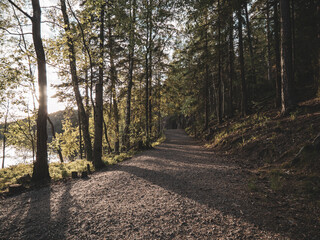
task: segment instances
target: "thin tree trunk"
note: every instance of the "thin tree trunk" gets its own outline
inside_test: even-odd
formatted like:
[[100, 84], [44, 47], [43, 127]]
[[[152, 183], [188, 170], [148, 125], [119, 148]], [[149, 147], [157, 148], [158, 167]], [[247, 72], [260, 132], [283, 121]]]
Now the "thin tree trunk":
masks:
[[252, 92], [251, 97], [254, 98], [255, 96], [255, 90], [257, 82], [256, 79], [256, 73], [254, 61], [254, 56], [252, 40], [252, 36], [250, 23], [248, 11], [247, 4], [245, 4], [245, 11], [246, 23], [248, 38], [249, 47], [250, 61], [251, 69], [252, 87]]
[[93, 161], [95, 168], [98, 169], [102, 168], [105, 165], [102, 161], [102, 150], [103, 128], [103, 79], [104, 69], [103, 71], [104, 65], [103, 63], [104, 59], [104, 21], [105, 5], [104, 2], [101, 6], [100, 17], [100, 37], [99, 35], [100, 44], [99, 49], [100, 47], [100, 56], [101, 62], [99, 62], [99, 79], [97, 84], [96, 85], [96, 98], [95, 111], [95, 115], [94, 122], [95, 120], [94, 137], [94, 142]]
[[268, 82], [271, 82], [271, 46], [270, 41], [271, 43], [270, 24], [270, 5], [269, 0], [267, 0], [267, 7], [266, 11], [267, 23], [267, 78]]
[[294, 0], [291, 0], [291, 21], [292, 37], [292, 79], [293, 77], [292, 82], [294, 82], [295, 74], [295, 11], [295, 7]]
[[152, 84], [153, 68], [152, 70], [153, 64], [153, 27], [152, 16], [153, 0], [150, 0], [148, 8], [149, 15], [148, 13], [149, 19], [149, 63], [149, 72], [148, 70], [149, 76], [149, 89], [148, 94], [149, 92], [148, 101], [149, 101], [148, 105], [149, 111], [148, 109], [149, 117], [148, 115], [149, 125], [149, 138], [152, 137], [152, 97], [151, 99], [152, 93]]
[[291, 29], [290, 8], [290, 4], [289, 0], [280, 0], [281, 24], [281, 78], [282, 80], [281, 85], [282, 103], [281, 101], [282, 107], [281, 111], [283, 115], [284, 114], [288, 113], [293, 106], [292, 85], [293, 80], [292, 65], [292, 36]]
[[6, 153], [5, 155], [6, 145], [6, 141], [7, 125], [7, 120], [9, 112], [9, 101], [8, 101], [6, 114], [5, 115], [5, 119], [3, 129], [3, 147], [2, 151], [3, 149], [2, 164], [2, 168], [4, 168], [5, 161], [5, 157]]
[[78, 116], [79, 132], [79, 147], [80, 155], [80, 159], [83, 159], [83, 150], [82, 145], [83, 147], [82, 142], [82, 132], [81, 128], [82, 130], [80, 115], [79, 110], [78, 112]]
[[119, 154], [120, 147], [119, 126], [119, 115], [117, 102], [116, 85], [115, 87], [117, 80], [117, 73], [116, 68], [114, 62], [114, 49], [112, 32], [111, 23], [111, 17], [109, 13], [108, 17], [108, 21], [109, 41], [109, 45], [110, 65], [110, 71], [111, 89], [113, 106], [113, 110], [115, 123], [115, 143], [114, 150], [116, 154]]
[[[51, 127], [52, 135], [55, 140], [56, 138], [55, 132], [54, 125], [51, 120], [49, 116], [48, 117], [48, 121]], [[61, 164], [62, 163], [64, 162], [62, 154], [62, 151], [59, 143], [58, 146], [56, 150], [57, 150]]]
[[147, 32], [146, 47], [147, 51], [145, 57], [145, 85], [146, 83], [145, 90], [145, 118], [146, 116], [145, 122], [146, 140], [146, 144], [148, 147], [150, 142], [149, 127], [149, 56], [150, 46], [149, 42], [150, 40], [149, 36], [150, 32], [149, 27], [150, 23], [149, 22], [149, 5], [148, 3], [147, 16]]
[[245, 77], [244, 59], [243, 46], [242, 26], [242, 18], [241, 11], [241, 7], [240, 5], [237, 11], [238, 25], [239, 45], [239, 59], [240, 63], [241, 79], [241, 112], [243, 116], [246, 116], [247, 114], [247, 93]]
[[158, 79], [157, 78], [158, 82], [158, 131], [157, 129], [158, 133], [158, 137], [162, 136], [161, 135], [161, 87], [160, 76], [157, 77]]
[[69, 32], [70, 32], [69, 18], [67, 14], [66, 3], [65, 5], [65, 0], [60, 0], [61, 6], [61, 10], [63, 15], [64, 23], [64, 29], [66, 33], [67, 43], [69, 55], [69, 62], [71, 73], [72, 82], [77, 104], [78, 110], [80, 113], [82, 125], [83, 130], [82, 128], [83, 133], [86, 155], [88, 161], [92, 161], [92, 148], [91, 139], [89, 131], [89, 121], [83, 104], [81, 95], [79, 90], [79, 86], [76, 65], [76, 59], [74, 45], [73, 40], [70, 36]]
[[124, 128], [123, 144], [127, 151], [130, 147], [130, 134], [131, 112], [131, 97], [132, 93], [133, 77], [134, 60], [135, 38], [135, 34], [136, 12], [136, 0], [133, 0], [133, 4], [131, 0], [130, 3], [130, 7], [131, 5], [130, 13], [130, 17], [131, 21], [130, 25], [129, 54], [129, 65], [128, 84], [127, 95], [126, 108], [125, 129]]
[[110, 154], [112, 150], [108, 136], [108, 131], [107, 126], [104, 120], [103, 119], [104, 129], [104, 133], [105, 137], [108, 147], [108, 154]]
[[208, 43], [209, 42], [208, 35], [208, 13], [206, 10], [205, 17], [206, 24], [205, 35], [205, 58], [206, 56], [205, 62], [206, 60], [205, 69], [204, 90], [204, 94], [205, 100], [204, 98], [205, 104], [205, 125], [204, 130], [208, 129], [209, 121], [209, 80], [209, 57], [208, 52], [209, 54]]
[[218, 27], [218, 68], [218, 81], [217, 92], [218, 90], [217, 99], [217, 109], [218, 123], [221, 124], [222, 122], [222, 88], [222, 73], [221, 54], [221, 27], [220, 4], [220, 0], [218, 0], [218, 23], [217, 21]]
[[233, 23], [234, 25], [233, 17], [233, 13], [231, 10], [231, 13], [229, 17], [229, 59], [229, 101], [229, 117], [232, 117], [233, 115], [233, 87], [234, 69], [234, 48], [233, 29]]
[[274, 10], [274, 45], [276, 61], [276, 74], [275, 83], [276, 95], [275, 104], [277, 108], [280, 108], [281, 104], [281, 66], [280, 47], [280, 40], [279, 33], [280, 31], [279, 24], [278, 5], [279, 1], [275, 1], [273, 6]]

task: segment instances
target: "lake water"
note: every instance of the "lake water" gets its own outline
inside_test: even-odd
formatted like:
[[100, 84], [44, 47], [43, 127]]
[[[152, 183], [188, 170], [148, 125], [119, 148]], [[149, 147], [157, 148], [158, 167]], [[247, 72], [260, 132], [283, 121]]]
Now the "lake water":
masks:
[[[27, 149], [23, 149], [17, 148], [13, 146], [6, 146], [5, 157], [5, 161], [4, 168], [23, 163], [33, 163], [32, 151], [31, 151]], [[59, 160], [58, 156], [56, 154], [52, 153], [48, 153], [48, 161], [51, 162], [58, 162]], [[1, 140], [0, 145], [0, 167], [1, 169], [3, 159], [2, 142]]]

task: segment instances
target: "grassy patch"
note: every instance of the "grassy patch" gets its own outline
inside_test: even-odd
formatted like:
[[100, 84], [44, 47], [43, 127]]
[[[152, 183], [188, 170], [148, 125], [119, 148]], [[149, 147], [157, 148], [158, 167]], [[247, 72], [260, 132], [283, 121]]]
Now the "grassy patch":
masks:
[[69, 177], [71, 176], [71, 172], [76, 171], [74, 172], [79, 172], [86, 171], [87, 169], [87, 164], [91, 165], [90, 166], [90, 169], [93, 169], [93, 167], [92, 163], [86, 160], [77, 160], [72, 162], [66, 163], [53, 163], [49, 164], [49, 169], [50, 175], [53, 180], [56, 180]]
[[[0, 170], [0, 192], [6, 190], [8, 186], [12, 184], [16, 184], [20, 178], [28, 174], [32, 177], [33, 168], [33, 164], [21, 164], [7, 168], [5, 168]], [[66, 163], [53, 163], [49, 164], [49, 170], [51, 178], [55, 180], [66, 178], [71, 176], [71, 172], [74, 171], [79, 172], [87, 170], [87, 164], [89, 164], [91, 169], [93, 169], [92, 163], [86, 160], [77, 160], [72, 162]]]

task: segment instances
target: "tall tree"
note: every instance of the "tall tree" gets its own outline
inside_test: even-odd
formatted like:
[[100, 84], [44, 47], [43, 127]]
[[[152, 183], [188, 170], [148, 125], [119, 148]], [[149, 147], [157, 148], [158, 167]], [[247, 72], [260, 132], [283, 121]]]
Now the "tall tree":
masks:
[[251, 97], [254, 98], [255, 92], [255, 88], [257, 83], [256, 76], [255, 64], [253, 48], [252, 36], [250, 20], [249, 19], [248, 5], [249, 4], [245, 3], [244, 10], [245, 10], [245, 14], [247, 31], [248, 40], [249, 48], [250, 60], [251, 70], [250, 68], [252, 82], [252, 86], [251, 91], [252, 89]]
[[111, 11], [109, 7], [108, 18], [108, 37], [109, 42], [108, 47], [109, 47], [110, 67], [110, 75], [111, 87], [112, 107], [115, 124], [115, 128], [114, 131], [115, 133], [114, 150], [117, 155], [120, 151], [120, 131], [119, 123], [120, 119], [119, 114], [118, 103], [116, 87], [116, 84], [118, 80], [118, 76], [117, 69], [115, 63], [116, 54], [115, 53], [115, 43], [113, 34], [112, 30], [113, 28], [111, 18]]
[[276, 73], [275, 82], [276, 96], [275, 100], [275, 104], [277, 108], [280, 108], [281, 104], [281, 66], [280, 47], [280, 37], [279, 35], [280, 31], [279, 22], [278, 7], [279, 1], [275, 0], [273, 4], [273, 8], [274, 14], [273, 18], [274, 20], [274, 49], [275, 53], [276, 65], [275, 71]]
[[104, 165], [102, 161], [102, 150], [103, 128], [103, 82], [104, 66], [103, 61], [104, 63], [104, 23], [105, 7], [105, 3], [102, 3], [100, 13], [100, 34], [99, 39], [100, 44], [99, 49], [100, 53], [99, 70], [99, 77], [98, 82], [96, 85], [96, 98], [95, 111], [95, 115], [94, 122], [95, 120], [94, 137], [94, 144], [93, 159], [94, 165], [96, 169], [102, 168]]
[[48, 179], [50, 179], [48, 164], [47, 151], [47, 89], [46, 59], [41, 36], [41, 9], [40, 5], [39, 0], [32, 0], [33, 17], [31, 16], [22, 9], [11, 0], [7, 0], [27, 17], [31, 20], [32, 24], [32, 34], [34, 46], [37, 58], [38, 75], [39, 97], [39, 105], [37, 121], [37, 144], [36, 161], [34, 164], [32, 179], [34, 181], [38, 181]]
[[233, 33], [234, 29], [233, 25], [234, 25], [233, 15], [233, 11], [232, 6], [233, 5], [229, 4], [230, 11], [229, 20], [229, 49], [228, 53], [229, 57], [229, 94], [228, 98], [229, 102], [229, 117], [232, 117], [233, 115], [233, 83], [235, 74], [234, 73], [234, 35]]
[[247, 115], [247, 89], [245, 76], [244, 57], [243, 42], [242, 23], [242, 6], [239, 0], [238, 1], [238, 7], [237, 12], [238, 24], [239, 50], [240, 71], [241, 73], [241, 112], [243, 116]]
[[281, 24], [281, 80], [282, 78], [281, 87], [281, 95], [282, 93], [281, 102], [281, 106], [282, 104], [281, 110], [282, 114], [286, 114], [292, 108], [294, 103], [292, 93], [293, 76], [292, 61], [292, 36], [291, 29], [290, 6], [290, 0], [280, 0]]
[[69, 63], [70, 69], [73, 88], [75, 94], [78, 110], [80, 114], [81, 120], [82, 129], [83, 133], [86, 156], [89, 161], [92, 161], [92, 147], [91, 138], [89, 132], [89, 121], [82, 101], [82, 97], [79, 88], [79, 84], [77, 72], [76, 57], [75, 51], [74, 42], [71, 36], [71, 31], [68, 14], [67, 13], [66, 3], [65, 0], [60, 0], [61, 8], [62, 13], [64, 21], [64, 29], [66, 34], [67, 48], [69, 59]]
[[123, 140], [124, 145], [127, 150], [130, 148], [130, 134], [131, 112], [131, 99], [132, 93], [134, 62], [135, 49], [135, 45], [136, 13], [136, 0], [130, 0], [130, 25], [129, 46], [129, 57], [128, 55], [129, 65], [128, 79], [127, 94], [126, 109], [125, 126]]

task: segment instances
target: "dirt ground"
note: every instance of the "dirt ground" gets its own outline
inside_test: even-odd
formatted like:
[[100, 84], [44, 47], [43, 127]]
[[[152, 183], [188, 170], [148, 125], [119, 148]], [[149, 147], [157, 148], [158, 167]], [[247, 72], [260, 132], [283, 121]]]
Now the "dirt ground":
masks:
[[218, 155], [212, 151], [207, 150], [198, 142], [189, 137], [181, 130], [167, 130], [166, 134], [167, 138], [165, 142], [154, 149], [146, 151], [127, 161], [91, 175], [87, 180], [81, 179], [54, 183], [49, 186], [27, 192], [0, 200], [0, 239], [320, 239], [320, 220], [311, 209], [304, 205], [293, 206], [290, 201], [271, 193], [263, 196], [251, 192], [248, 188], [248, 181], [253, 173], [238, 164], [239, 159]]

